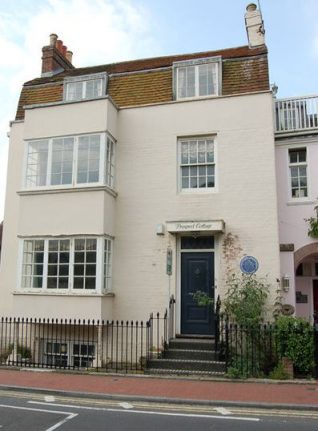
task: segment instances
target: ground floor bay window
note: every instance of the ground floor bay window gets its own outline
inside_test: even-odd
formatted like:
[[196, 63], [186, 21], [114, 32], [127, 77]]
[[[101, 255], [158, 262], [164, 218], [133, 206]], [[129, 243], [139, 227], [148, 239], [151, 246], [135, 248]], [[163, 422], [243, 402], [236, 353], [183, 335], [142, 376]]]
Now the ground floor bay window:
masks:
[[21, 275], [19, 285], [20, 289], [32, 291], [38, 290], [49, 292], [55, 291], [65, 292], [69, 291], [76, 292], [90, 292], [107, 293], [111, 288], [112, 239], [107, 237], [78, 237], [64, 238], [26, 238], [22, 240], [21, 247], [22, 260], [21, 271]]

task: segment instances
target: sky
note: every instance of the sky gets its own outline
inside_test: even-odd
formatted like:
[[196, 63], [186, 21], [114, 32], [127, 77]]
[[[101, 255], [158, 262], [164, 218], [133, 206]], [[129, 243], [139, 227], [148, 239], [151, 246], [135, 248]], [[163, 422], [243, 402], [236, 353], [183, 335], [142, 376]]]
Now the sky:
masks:
[[[241, 46], [247, 44], [244, 16], [248, 0], [9, 0], [0, 0], [0, 216], [0, 222], [3, 218], [8, 147], [9, 122], [14, 119], [20, 91], [23, 83], [40, 75], [41, 67], [41, 47], [49, 44], [49, 33], [56, 33], [73, 53], [73, 64], [77, 67], [96, 65], [138, 58], [187, 53]], [[318, 0], [260, 0], [260, 4], [266, 31], [265, 36], [269, 54], [270, 81], [278, 85], [278, 98], [318, 93], [317, 73], [318, 67]]]

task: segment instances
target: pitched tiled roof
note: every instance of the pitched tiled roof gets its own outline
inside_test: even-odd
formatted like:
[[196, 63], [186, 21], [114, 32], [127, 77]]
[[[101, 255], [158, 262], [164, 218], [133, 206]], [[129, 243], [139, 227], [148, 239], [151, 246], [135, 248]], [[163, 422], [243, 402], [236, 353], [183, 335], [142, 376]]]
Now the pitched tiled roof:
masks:
[[221, 50], [137, 60], [91, 67], [72, 69], [50, 77], [37, 78], [24, 84], [19, 101], [16, 119], [24, 119], [24, 105], [62, 101], [63, 97], [63, 78], [70, 76], [74, 76], [105, 72], [109, 73], [108, 93], [119, 107], [165, 102], [172, 101], [172, 64], [177, 61], [216, 56], [221, 56], [223, 63], [223, 75], [222, 80], [223, 94], [227, 95], [268, 90], [269, 86], [267, 56], [267, 50], [266, 46], [255, 48], [243, 47]]

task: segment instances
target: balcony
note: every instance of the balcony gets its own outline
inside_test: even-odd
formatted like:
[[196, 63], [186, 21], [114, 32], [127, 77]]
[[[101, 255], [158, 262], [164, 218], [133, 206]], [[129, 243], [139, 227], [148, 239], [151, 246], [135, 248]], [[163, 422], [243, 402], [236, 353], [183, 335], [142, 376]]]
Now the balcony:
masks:
[[303, 134], [318, 133], [318, 95], [316, 96], [307, 96], [295, 98], [279, 99], [275, 100], [275, 131], [277, 135]]

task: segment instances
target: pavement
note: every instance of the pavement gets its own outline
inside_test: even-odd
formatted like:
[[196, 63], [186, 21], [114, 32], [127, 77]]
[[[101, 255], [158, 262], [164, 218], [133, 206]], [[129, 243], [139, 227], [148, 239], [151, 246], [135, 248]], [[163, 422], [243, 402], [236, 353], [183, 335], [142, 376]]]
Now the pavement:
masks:
[[97, 373], [87, 374], [34, 369], [0, 369], [0, 389], [26, 390], [47, 393], [69, 395], [77, 397], [91, 397], [96, 398], [177, 403], [226, 406], [242, 406], [272, 408], [285, 408], [304, 410], [318, 410], [318, 381], [313, 380], [303, 381], [287, 381], [253, 380], [239, 381], [224, 379], [211, 379], [178, 377], [169, 376], [159, 377], [140, 375], [114, 375]]

